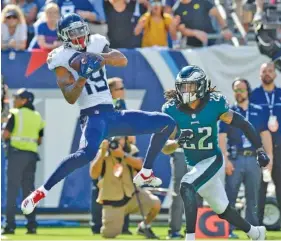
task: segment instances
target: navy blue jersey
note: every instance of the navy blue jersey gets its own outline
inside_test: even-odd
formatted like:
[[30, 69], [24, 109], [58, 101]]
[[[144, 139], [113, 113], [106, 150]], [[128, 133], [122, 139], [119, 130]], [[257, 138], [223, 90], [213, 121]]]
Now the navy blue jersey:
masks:
[[[268, 121], [269, 120], [270, 112], [270, 107], [272, 103], [273, 101], [272, 114], [277, 117], [277, 120], [279, 124], [279, 128], [276, 132], [272, 132], [273, 142], [276, 146], [276, 144], [280, 145], [281, 143], [281, 88], [275, 87], [274, 91], [270, 93], [263, 90], [262, 86], [253, 90], [250, 99], [252, 103], [256, 104], [261, 106], [263, 110], [263, 114], [267, 120]], [[272, 102], [273, 98], [274, 96], [274, 102], [273, 100]], [[267, 94], [268, 98], [266, 96]]]
[[[262, 107], [258, 106], [259, 105], [250, 104], [248, 109], [249, 110], [245, 111], [240, 107], [236, 105], [235, 105], [230, 108], [245, 117], [254, 127], [258, 133], [262, 132], [266, 130], [267, 130], [267, 120], [264, 116], [263, 114]], [[244, 133], [240, 129], [227, 124], [221, 121], [220, 120], [219, 127], [219, 133], [226, 133], [227, 135], [228, 141], [228, 145], [231, 146], [236, 146], [238, 150], [247, 149], [245, 148], [255, 150], [252, 146], [249, 140], [245, 137]]]

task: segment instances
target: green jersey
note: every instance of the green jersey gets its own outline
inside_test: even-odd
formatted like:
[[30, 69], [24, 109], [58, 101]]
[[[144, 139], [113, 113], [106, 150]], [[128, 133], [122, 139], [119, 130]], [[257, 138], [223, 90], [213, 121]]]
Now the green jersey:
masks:
[[212, 156], [220, 154], [220, 150], [218, 146], [218, 137], [217, 122], [222, 114], [229, 110], [229, 106], [227, 101], [225, 97], [217, 92], [213, 92], [206, 96], [200, 104], [196, 110], [193, 110], [185, 108], [178, 108], [175, 100], [168, 101], [163, 105], [162, 110], [163, 112], [168, 114], [176, 121], [178, 130], [178, 135], [182, 132], [188, 130], [193, 132], [193, 137], [184, 144], [183, 146], [187, 164], [193, 167], [197, 163]]

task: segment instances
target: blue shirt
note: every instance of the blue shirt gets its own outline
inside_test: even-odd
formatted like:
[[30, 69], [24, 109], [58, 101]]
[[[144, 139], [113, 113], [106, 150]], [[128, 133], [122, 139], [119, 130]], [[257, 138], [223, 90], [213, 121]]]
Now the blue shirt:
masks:
[[[227, 135], [228, 142], [227, 142], [229, 147], [234, 146], [236, 146], [237, 150], [250, 149], [254, 151], [255, 150], [240, 129], [227, 124], [221, 121], [220, 120], [219, 129], [219, 133], [226, 133]], [[242, 108], [236, 105], [235, 105], [230, 108], [245, 117], [254, 127], [258, 133], [262, 132], [266, 130], [267, 130], [267, 122], [263, 115], [262, 108], [259, 106], [253, 104], [249, 104], [248, 111], [243, 110]]]
[[43, 35], [45, 38], [46, 43], [51, 44], [58, 39], [57, 34], [57, 33], [56, 29], [52, 30], [49, 28], [46, 22], [42, 22], [44, 23], [39, 24], [38, 29], [38, 35]]
[[[45, 38], [46, 43], [51, 44], [55, 41], [58, 40], [56, 29], [54, 30], [49, 29], [49, 28], [46, 22], [44, 22], [39, 24], [36, 32], [37, 32], [35, 37], [41, 35], [43, 35]], [[40, 47], [37, 41], [36, 42], [31, 41], [29, 48], [30, 49], [36, 49], [40, 48]]]
[[61, 15], [64, 15], [68, 13], [73, 13], [77, 11], [78, 10], [88, 11], [92, 12], [96, 14], [96, 20], [99, 21], [104, 22], [105, 20], [105, 15], [103, 7], [103, 0], [57, 0], [57, 3], [61, 10]]
[[267, 100], [265, 91], [263, 90], [262, 86], [258, 87], [258, 88], [254, 89], [252, 93], [250, 98], [251, 102], [258, 105], [262, 107], [263, 111], [263, 115], [265, 116], [267, 122], [268, 122], [270, 114], [270, 108], [269, 108], [271, 103], [267, 103], [272, 101], [273, 95], [274, 97], [274, 101], [272, 110], [272, 114], [277, 117], [277, 120], [279, 124], [279, 129], [275, 132], [271, 132], [273, 140], [273, 144], [276, 145], [281, 145], [281, 88], [275, 87], [274, 91], [270, 92], [272, 93], [267, 92], [268, 98], [268, 100]]

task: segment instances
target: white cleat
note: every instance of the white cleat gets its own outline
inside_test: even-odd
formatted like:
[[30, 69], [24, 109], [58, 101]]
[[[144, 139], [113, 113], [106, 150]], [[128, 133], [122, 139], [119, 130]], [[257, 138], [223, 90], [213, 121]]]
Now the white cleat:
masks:
[[153, 187], [160, 186], [162, 184], [162, 180], [161, 179], [154, 176], [153, 172], [151, 172], [150, 176], [146, 177], [141, 171], [134, 177], [133, 181], [135, 184], [135, 185], [140, 187], [144, 185], [155, 186]]
[[259, 234], [257, 238], [251, 240], [265, 240], [266, 238], [266, 228], [263, 226], [259, 226], [255, 227], [257, 228]]
[[41, 191], [37, 189], [38, 190], [33, 191], [28, 197], [24, 199], [21, 205], [21, 209], [24, 215], [27, 215], [33, 212], [35, 208], [38, 204], [41, 199], [45, 198], [45, 196], [44, 192]]

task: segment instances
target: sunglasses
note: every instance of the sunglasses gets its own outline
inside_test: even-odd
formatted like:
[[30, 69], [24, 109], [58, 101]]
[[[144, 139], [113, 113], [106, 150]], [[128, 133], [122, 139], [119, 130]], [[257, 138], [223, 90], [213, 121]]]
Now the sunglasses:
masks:
[[9, 16], [5, 18], [9, 19], [18, 19], [18, 17], [16, 16]]
[[160, 2], [153, 2], [152, 1], [151, 6], [162, 6], [162, 3]]
[[123, 87], [119, 87], [121, 88], [116, 88], [115, 91], [124, 90], [126, 88]]
[[246, 93], [248, 91], [245, 89], [237, 89], [233, 91], [236, 93]]

